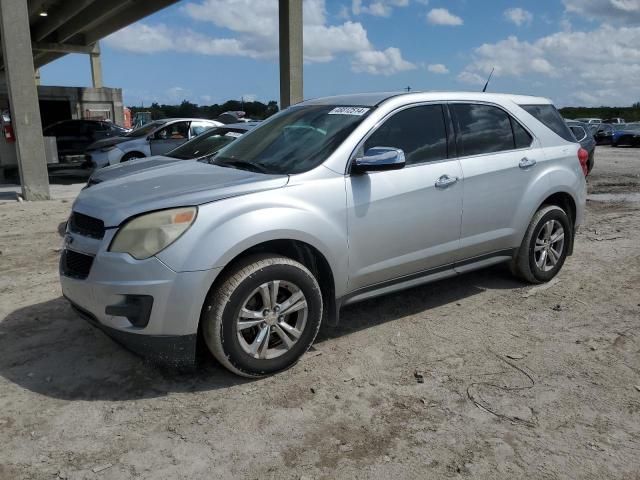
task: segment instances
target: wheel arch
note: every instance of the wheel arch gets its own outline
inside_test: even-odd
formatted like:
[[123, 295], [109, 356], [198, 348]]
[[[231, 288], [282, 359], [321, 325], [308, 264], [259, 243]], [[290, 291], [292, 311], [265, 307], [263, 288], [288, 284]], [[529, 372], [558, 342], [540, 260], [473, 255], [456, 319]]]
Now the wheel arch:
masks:
[[[247, 248], [234, 256], [218, 274], [209, 289], [209, 294], [226, 279], [228, 275], [240, 261], [249, 256], [261, 253], [278, 255], [292, 259], [306, 266], [316, 278], [320, 287], [325, 308], [323, 316], [323, 322], [327, 322], [332, 325], [336, 324], [338, 319], [336, 301], [334, 273], [326, 257], [320, 250], [309, 243], [297, 239], [287, 238], [281, 238], [261, 242]], [[202, 307], [198, 329], [199, 342], [202, 342], [202, 320], [206, 303]]]
[[147, 154], [139, 150], [134, 149], [128, 151], [123, 154], [120, 160], [121, 163], [125, 157], [129, 157], [135, 154], [140, 156], [135, 158], [146, 158]]
[[569, 238], [568, 255], [572, 255], [573, 251], [575, 235], [577, 215], [577, 205], [576, 201], [572, 195], [566, 191], [561, 190], [549, 195], [539, 204], [534, 213], [538, 211], [546, 205], [553, 205], [559, 207], [565, 211], [569, 217], [572, 228], [571, 234]]

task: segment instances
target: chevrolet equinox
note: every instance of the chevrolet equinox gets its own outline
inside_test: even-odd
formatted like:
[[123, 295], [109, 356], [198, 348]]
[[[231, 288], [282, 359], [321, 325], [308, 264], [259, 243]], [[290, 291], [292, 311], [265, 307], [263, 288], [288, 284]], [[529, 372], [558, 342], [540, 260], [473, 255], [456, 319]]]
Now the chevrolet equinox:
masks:
[[220, 363], [237, 374], [254, 378], [290, 368], [312, 344], [322, 322], [336, 323], [341, 306], [508, 261], [514, 274], [530, 284], [550, 281], [572, 252], [576, 227], [582, 222], [585, 208], [585, 177], [587, 157], [549, 99], [495, 93], [446, 93], [362, 94], [310, 100], [283, 110], [210, 157], [184, 161], [167, 159], [83, 189], [73, 205], [60, 262], [61, 290], [76, 312], [119, 342], [153, 360], [173, 364], [194, 364], [198, 345], [206, 346]]

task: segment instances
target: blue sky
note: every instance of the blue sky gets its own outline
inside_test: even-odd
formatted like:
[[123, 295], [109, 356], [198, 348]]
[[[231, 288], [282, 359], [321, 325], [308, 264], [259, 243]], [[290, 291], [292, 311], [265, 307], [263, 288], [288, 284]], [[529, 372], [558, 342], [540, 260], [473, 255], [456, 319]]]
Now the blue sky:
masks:
[[[343, 93], [401, 89], [408, 86], [415, 90], [480, 90], [492, 67], [497, 70], [489, 90], [547, 96], [560, 105], [628, 105], [640, 100], [640, 0], [303, 0], [305, 20], [304, 41], [305, 60], [304, 87], [305, 98]], [[277, 0], [184, 0], [116, 33], [101, 42], [105, 85], [123, 88], [126, 103], [133, 106], [152, 102], [179, 103], [183, 98], [202, 105], [243, 97], [265, 101], [278, 99], [277, 29]], [[79, 86], [90, 85], [89, 59], [82, 55], [70, 55], [41, 69], [42, 84]]]

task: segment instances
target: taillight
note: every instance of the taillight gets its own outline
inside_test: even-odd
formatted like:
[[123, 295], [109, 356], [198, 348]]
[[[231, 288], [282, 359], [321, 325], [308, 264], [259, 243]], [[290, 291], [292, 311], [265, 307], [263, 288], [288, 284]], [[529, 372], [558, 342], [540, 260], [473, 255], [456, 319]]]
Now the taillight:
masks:
[[587, 150], [583, 148], [579, 148], [578, 153], [578, 158], [581, 167], [585, 176], [585, 178], [588, 174], [588, 166], [589, 154]]

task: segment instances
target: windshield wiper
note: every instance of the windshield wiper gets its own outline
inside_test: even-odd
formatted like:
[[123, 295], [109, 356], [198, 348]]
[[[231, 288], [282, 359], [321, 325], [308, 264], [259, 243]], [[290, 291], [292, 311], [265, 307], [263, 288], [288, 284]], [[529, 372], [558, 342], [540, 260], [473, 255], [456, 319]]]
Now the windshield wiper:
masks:
[[225, 167], [226, 166], [243, 170], [247, 170], [252, 171], [259, 173], [269, 173], [267, 169], [261, 165], [243, 160], [239, 159], [221, 159], [211, 158], [209, 163]]

